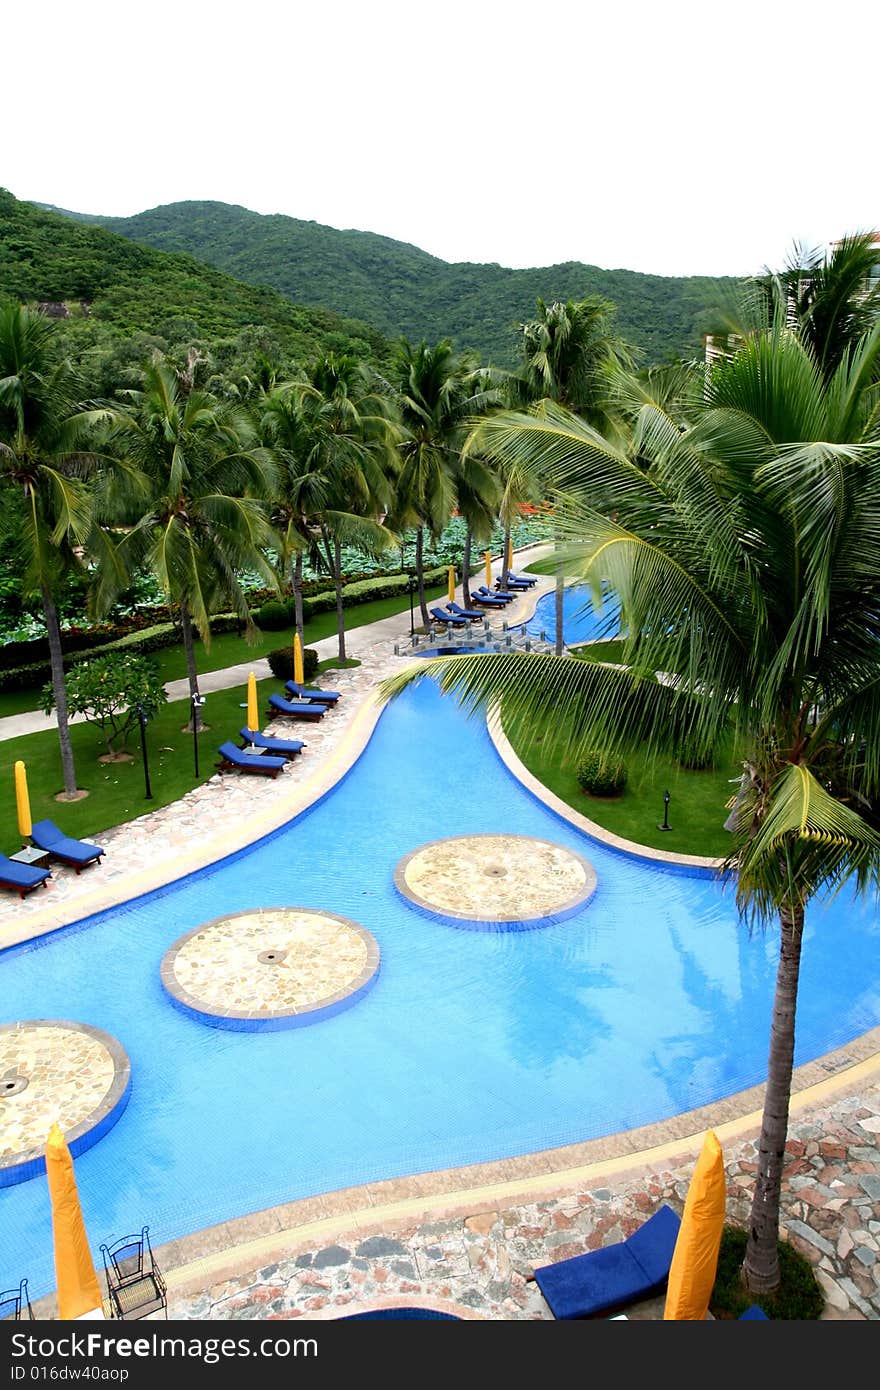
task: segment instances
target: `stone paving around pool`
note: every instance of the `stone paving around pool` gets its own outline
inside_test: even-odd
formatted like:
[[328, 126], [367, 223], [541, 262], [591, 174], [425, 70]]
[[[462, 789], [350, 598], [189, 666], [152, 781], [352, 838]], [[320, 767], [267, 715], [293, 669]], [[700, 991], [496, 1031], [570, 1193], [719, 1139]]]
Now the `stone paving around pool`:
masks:
[[[432, 1202], [419, 1212], [419, 1202], [411, 1200], [399, 1215], [369, 1208], [257, 1240], [267, 1253], [261, 1261], [248, 1263], [245, 1250], [212, 1280], [207, 1269], [177, 1270], [169, 1292], [169, 1317], [203, 1319], [275, 1319], [332, 1317], [394, 1302], [432, 1306], [487, 1320], [553, 1319], [531, 1275], [534, 1268], [627, 1237], [664, 1201], [682, 1213], [695, 1159], [677, 1159], [596, 1175], [561, 1172], [533, 1196], [512, 1197], [501, 1190]], [[797, 1113], [789, 1126], [781, 1210], [781, 1234], [812, 1263], [826, 1299], [823, 1320], [879, 1320], [880, 1310], [880, 1080]], [[728, 1222], [747, 1226], [756, 1166], [754, 1138], [724, 1145]], [[630, 1320], [662, 1319], [661, 1295], [626, 1308]]]

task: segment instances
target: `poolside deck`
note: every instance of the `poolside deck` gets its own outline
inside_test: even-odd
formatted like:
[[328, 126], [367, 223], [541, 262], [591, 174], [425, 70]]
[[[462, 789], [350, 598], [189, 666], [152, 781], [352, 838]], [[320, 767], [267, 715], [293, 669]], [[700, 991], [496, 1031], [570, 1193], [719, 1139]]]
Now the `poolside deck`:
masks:
[[[336, 1193], [259, 1212], [158, 1248], [169, 1283], [170, 1317], [315, 1316], [391, 1295], [415, 1302], [418, 1295], [458, 1304], [488, 1318], [547, 1318], [548, 1309], [527, 1276], [533, 1266], [626, 1233], [663, 1199], [680, 1208], [705, 1128], [715, 1127], [726, 1153], [730, 1219], [746, 1219], [761, 1101], [760, 1087], [716, 1106], [606, 1140]], [[254, 783], [218, 774], [179, 802], [95, 838], [108, 850], [101, 863], [81, 876], [58, 869], [50, 890], [0, 904], [0, 946], [10, 945], [70, 923], [220, 858], [280, 825], [328, 791], [362, 751], [381, 711], [372, 697], [376, 682], [401, 663], [393, 648], [408, 641], [408, 614], [349, 634], [348, 647], [362, 665], [333, 674], [343, 698], [318, 726], [307, 729], [307, 750], [276, 779]], [[813, 1260], [828, 1297], [828, 1318], [880, 1319], [880, 1035], [880, 1029], [796, 1074], [782, 1220], [789, 1237]], [[507, 622], [523, 622], [553, 581], [545, 580], [504, 612]], [[661, 1317], [656, 1300], [630, 1316]], [[38, 1315], [52, 1316], [51, 1298], [36, 1305]], [[227, 683], [241, 684], [241, 670], [235, 667]]]

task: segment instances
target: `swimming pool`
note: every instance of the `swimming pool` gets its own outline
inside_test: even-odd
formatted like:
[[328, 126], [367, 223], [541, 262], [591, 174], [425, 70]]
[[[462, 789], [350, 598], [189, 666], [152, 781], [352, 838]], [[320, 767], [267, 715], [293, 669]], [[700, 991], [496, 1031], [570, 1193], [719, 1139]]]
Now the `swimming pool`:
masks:
[[[156, 1244], [268, 1206], [351, 1185], [569, 1144], [656, 1121], [763, 1081], [777, 956], [776, 932], [752, 938], [738, 924], [732, 897], [708, 877], [657, 868], [613, 852], [555, 816], [523, 789], [501, 763], [481, 719], [469, 719], [427, 679], [385, 710], [363, 755], [340, 785], [311, 811], [246, 851], [145, 897], [0, 955], [0, 1019], [70, 1018], [107, 1031], [127, 1049], [132, 1071], [131, 1101], [111, 1131], [75, 1160], [78, 1185], [92, 1248], [148, 1223]], [[379, 942], [382, 966], [371, 991], [349, 1009], [308, 1027], [240, 1033], [207, 1026], [174, 1006], [163, 990], [159, 967], [170, 945], [202, 922], [257, 905], [295, 905], [337, 913], [362, 924]], [[589, 858], [599, 881], [585, 910], [557, 924], [522, 932], [466, 931], [413, 910], [394, 889], [393, 870], [402, 857], [430, 839], [502, 830], [553, 840]], [[840, 901], [807, 917], [795, 1063], [799, 1065], [880, 1023], [877, 908]], [[44, 1176], [0, 1190], [0, 1288], [28, 1277], [33, 1298], [54, 1289], [49, 1198]]]
[[[571, 583], [563, 590], [563, 641], [569, 646], [590, 641], [616, 637], [619, 632], [619, 606], [614, 596], [609, 595], [601, 609], [593, 606], [588, 585]], [[527, 633], [537, 638], [543, 630], [547, 642], [554, 643], [556, 634], [555, 593], [553, 589], [539, 598], [533, 616], [526, 624]]]

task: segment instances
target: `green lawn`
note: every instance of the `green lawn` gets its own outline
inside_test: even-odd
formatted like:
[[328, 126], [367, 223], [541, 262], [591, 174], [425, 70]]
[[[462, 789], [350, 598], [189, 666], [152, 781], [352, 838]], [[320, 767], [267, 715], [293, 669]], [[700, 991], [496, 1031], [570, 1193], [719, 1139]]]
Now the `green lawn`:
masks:
[[[730, 849], [730, 834], [722, 828], [728, 812], [725, 804], [734, 793], [742, 765], [731, 740], [719, 754], [714, 769], [694, 771], [681, 767], [674, 759], [658, 758], [650, 763], [643, 753], [627, 761], [628, 782], [620, 798], [596, 798], [582, 791], [576, 779], [575, 769], [558, 754], [544, 749], [548, 725], [534, 729], [528, 741], [514, 744], [515, 751], [528, 770], [567, 804], [614, 834], [643, 845], [676, 853], [723, 857]], [[586, 659], [615, 661], [621, 645], [612, 640], [580, 648], [577, 654]], [[671, 793], [668, 811], [669, 832], [658, 829], [664, 819], [664, 791]]]
[[[0, 848], [7, 855], [21, 849], [15, 810], [14, 762], [25, 761], [32, 821], [50, 818], [65, 832], [77, 838], [87, 838], [175, 801], [215, 773], [218, 746], [228, 739], [238, 743], [238, 732], [246, 718], [246, 685], [209, 693], [202, 713], [207, 726], [199, 735], [199, 778], [195, 776], [194, 736], [184, 728], [189, 717], [189, 700], [170, 702], [146, 728], [147, 757], [153, 799], [147, 801], [139, 729], [136, 725], [128, 745], [133, 761], [107, 764], [97, 761], [104, 748], [99, 731], [85, 723], [71, 726], [79, 787], [89, 790], [89, 796], [73, 803], [56, 802], [55, 796], [63, 786], [57, 730], [53, 729], [0, 743], [0, 786], [5, 790], [5, 810]], [[265, 712], [269, 694], [279, 690], [279, 682], [271, 677], [257, 683], [260, 712]], [[304, 721], [289, 720], [289, 736], [308, 742], [312, 725]], [[323, 667], [332, 671], [334, 663], [325, 662]], [[299, 756], [308, 758], [308, 746]]]
[[[261, 658], [292, 640], [292, 631], [264, 632], [257, 630], [253, 645], [233, 633], [214, 636], [208, 650], [198, 641], [196, 645], [197, 670], [203, 674]], [[349, 607], [345, 612], [346, 631], [408, 611], [409, 596], [398, 596]], [[184, 650], [179, 644], [151, 654], [164, 683], [187, 677]], [[22, 691], [0, 692], [0, 718], [40, 708], [40, 691], [31, 689]], [[304, 646], [336, 634], [336, 610], [317, 615], [305, 625]], [[426, 590], [428, 604], [434, 603], [447, 593], [445, 586]], [[418, 610], [416, 605], [415, 614], [418, 627]]]

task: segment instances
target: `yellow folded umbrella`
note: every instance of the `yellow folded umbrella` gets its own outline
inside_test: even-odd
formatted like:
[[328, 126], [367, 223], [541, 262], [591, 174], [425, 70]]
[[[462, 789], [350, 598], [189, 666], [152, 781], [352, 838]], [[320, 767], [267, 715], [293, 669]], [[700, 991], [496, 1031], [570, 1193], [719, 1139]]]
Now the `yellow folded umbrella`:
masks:
[[51, 1204], [59, 1319], [74, 1319], [102, 1309], [102, 1298], [97, 1274], [91, 1256], [73, 1168], [72, 1157], [62, 1131], [56, 1121], [51, 1128], [46, 1145], [46, 1167]]
[[302, 686], [304, 683], [304, 667], [302, 645], [299, 633], [295, 633], [293, 641], [293, 658], [294, 674], [293, 678], [296, 684]]
[[450, 603], [454, 601], [455, 597], [456, 577], [454, 565], [449, 565], [448, 570], [448, 599]]
[[720, 1144], [713, 1130], [708, 1130], [689, 1187], [669, 1273], [663, 1320], [705, 1320], [715, 1280], [726, 1206], [726, 1188], [723, 1156]]
[[256, 732], [259, 728], [259, 719], [256, 678], [254, 672], [250, 672], [248, 677], [247, 692], [247, 725], [249, 730]]
[[509, 572], [513, 567], [513, 551], [512, 538], [508, 538], [507, 555], [507, 566]]
[[491, 573], [491, 562], [492, 558], [491, 551], [487, 550], [485, 553], [485, 567], [486, 583], [487, 587], [491, 587], [492, 578]]
[[14, 774], [19, 832], [21, 836], [27, 838], [31, 836], [32, 826], [25, 763], [19, 760], [14, 764]]

